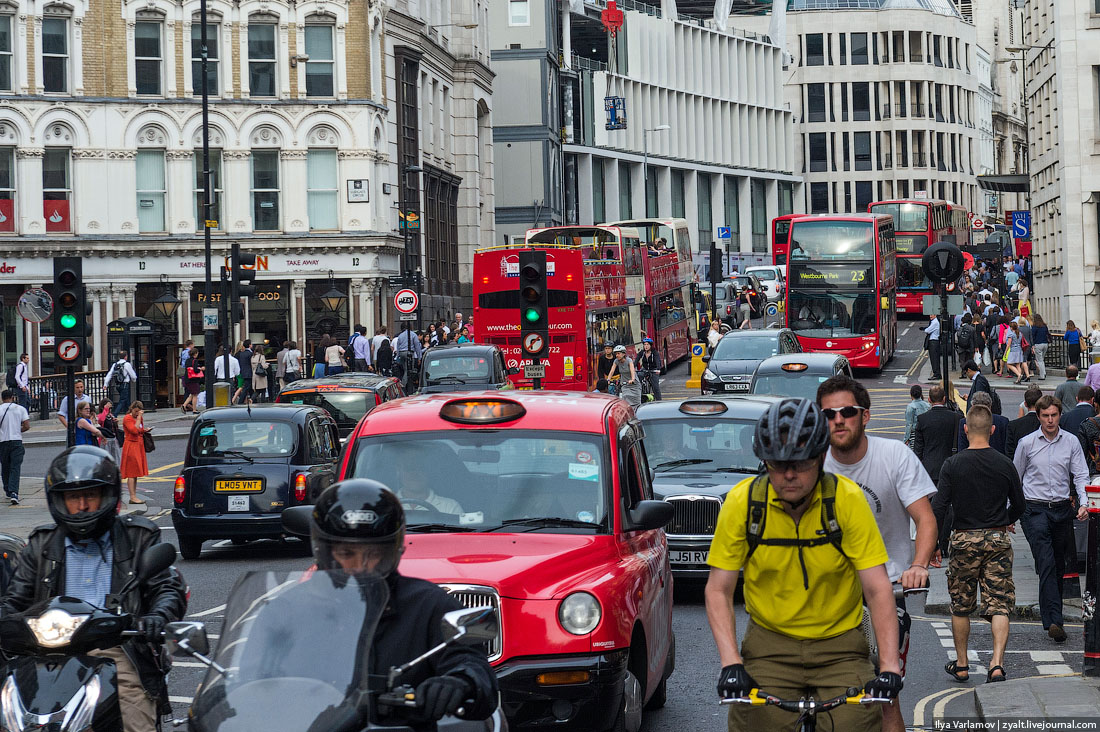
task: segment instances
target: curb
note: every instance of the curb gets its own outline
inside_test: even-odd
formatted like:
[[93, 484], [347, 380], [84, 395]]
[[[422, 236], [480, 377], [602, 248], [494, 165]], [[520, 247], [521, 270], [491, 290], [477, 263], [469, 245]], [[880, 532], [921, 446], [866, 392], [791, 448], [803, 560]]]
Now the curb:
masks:
[[[29, 439], [23, 440], [25, 446], [32, 447], [67, 446], [67, 439], [63, 436], [57, 437], [49, 437], [35, 440]], [[190, 430], [178, 432], [174, 431], [154, 432], [154, 440], [162, 437], [169, 438], [186, 437], [190, 434]]]

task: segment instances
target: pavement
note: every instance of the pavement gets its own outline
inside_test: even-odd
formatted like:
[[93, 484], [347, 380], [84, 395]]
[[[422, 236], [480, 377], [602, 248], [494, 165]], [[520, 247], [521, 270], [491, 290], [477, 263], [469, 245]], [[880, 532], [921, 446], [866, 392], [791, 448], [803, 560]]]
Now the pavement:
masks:
[[[146, 411], [143, 419], [147, 427], [157, 426], [153, 437], [187, 436], [194, 418], [193, 414], [183, 415], [178, 410], [162, 409], [155, 411]], [[57, 418], [56, 413], [52, 413], [49, 420], [34, 419], [36, 411], [32, 416], [30, 430], [24, 434], [24, 445], [45, 446], [53, 445], [62, 446], [66, 445], [66, 431]]]

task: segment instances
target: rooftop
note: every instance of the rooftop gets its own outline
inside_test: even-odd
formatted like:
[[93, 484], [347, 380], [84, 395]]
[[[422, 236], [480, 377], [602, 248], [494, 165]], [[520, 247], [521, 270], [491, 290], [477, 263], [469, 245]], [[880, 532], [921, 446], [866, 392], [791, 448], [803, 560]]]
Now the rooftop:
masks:
[[938, 14], [952, 17], [961, 18], [953, 0], [790, 0], [788, 8], [792, 11], [813, 10], [841, 10], [845, 9], [864, 10], [883, 10], [902, 9], [925, 10]]

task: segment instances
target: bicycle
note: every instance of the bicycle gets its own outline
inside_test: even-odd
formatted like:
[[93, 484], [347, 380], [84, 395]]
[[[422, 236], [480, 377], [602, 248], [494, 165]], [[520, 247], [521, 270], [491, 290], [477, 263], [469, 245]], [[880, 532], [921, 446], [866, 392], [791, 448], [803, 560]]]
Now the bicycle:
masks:
[[[899, 661], [902, 679], [906, 677], [907, 659], [910, 637], [911, 619], [904, 605], [904, 597], [913, 594], [929, 592], [929, 587], [906, 589], [897, 586], [894, 590], [899, 626]], [[878, 647], [870, 617], [869, 609], [864, 604], [861, 628], [867, 640], [870, 651], [870, 659], [877, 675], [879, 669]]]
[[845, 704], [856, 705], [889, 704], [892, 700], [887, 698], [875, 697], [856, 687], [849, 687], [844, 694], [825, 701], [818, 701], [810, 697], [803, 697], [798, 700], [784, 700], [756, 689], [751, 690], [747, 696], [723, 698], [719, 700], [721, 705], [742, 704], [754, 706], [775, 706], [786, 711], [800, 714], [794, 725], [797, 732], [817, 732], [817, 715], [831, 711]]

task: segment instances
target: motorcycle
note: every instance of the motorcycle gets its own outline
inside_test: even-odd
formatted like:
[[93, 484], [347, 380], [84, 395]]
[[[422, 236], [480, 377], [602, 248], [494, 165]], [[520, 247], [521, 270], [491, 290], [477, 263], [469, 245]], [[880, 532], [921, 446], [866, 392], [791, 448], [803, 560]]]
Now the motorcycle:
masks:
[[[274, 728], [291, 732], [409, 732], [420, 706], [414, 688], [400, 683], [402, 674], [455, 644], [482, 645], [496, 636], [499, 622], [495, 610], [485, 607], [456, 610], [443, 615], [444, 642], [385, 674], [369, 674], [368, 664], [376, 628], [390, 593], [383, 577], [351, 575], [339, 570], [302, 572], [253, 571], [243, 575], [230, 594], [218, 649], [211, 658], [204, 624], [197, 622], [169, 624], [166, 647], [174, 656], [189, 656], [208, 667], [186, 719], [173, 722], [193, 732], [249, 732]], [[498, 705], [493, 715], [485, 721], [463, 720], [461, 708], [456, 718], [445, 717], [439, 724], [440, 731], [507, 730], [507, 724]], [[302, 632], [306, 622], [311, 632]]]
[[168, 544], [156, 544], [140, 557], [134, 574], [118, 593], [108, 598], [107, 608], [100, 608], [71, 597], [55, 597], [36, 604], [25, 611], [0, 618], [0, 646], [4, 650], [3, 682], [0, 688], [0, 727], [8, 732], [39, 730], [50, 732], [116, 732], [122, 728], [115, 662], [108, 658], [89, 655], [92, 650], [115, 648], [130, 638], [144, 634], [135, 628], [138, 619], [122, 611], [119, 599], [135, 585], [146, 581], [170, 568], [176, 556], [175, 548]]

